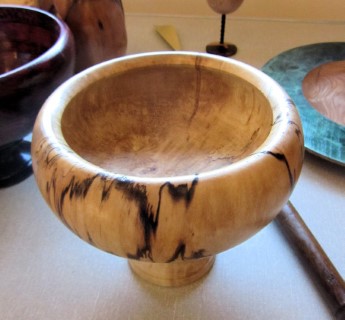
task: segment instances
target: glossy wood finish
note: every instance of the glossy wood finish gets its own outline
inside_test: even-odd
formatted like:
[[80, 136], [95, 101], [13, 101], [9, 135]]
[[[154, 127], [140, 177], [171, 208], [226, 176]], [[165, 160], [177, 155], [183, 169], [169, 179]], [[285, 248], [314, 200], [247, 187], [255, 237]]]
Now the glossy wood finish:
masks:
[[271, 221], [288, 199], [300, 174], [304, 152], [302, 131], [298, 115], [292, 101], [278, 85], [260, 71], [241, 63], [207, 54], [166, 52], [130, 56], [105, 63], [77, 75], [68, 81], [47, 100], [36, 122], [32, 150], [36, 179], [43, 196], [63, 223], [81, 238], [104, 251], [127, 258], [150, 263], [172, 263], [209, 257], [237, 245], [257, 232]]
[[85, 0], [81, 1], [63, 0], [39, 0], [40, 7], [55, 14], [64, 20], [70, 28], [75, 38], [77, 54], [76, 63], [76, 73], [95, 64], [124, 55], [127, 47], [127, 37], [124, 12], [121, 0]]
[[323, 64], [310, 71], [303, 80], [302, 85], [303, 93], [312, 106], [327, 118], [337, 123], [345, 126], [345, 61], [337, 61]]
[[[20, 140], [31, 132], [36, 116], [44, 101], [55, 88], [73, 74], [74, 64], [74, 48], [73, 39], [66, 25], [55, 17], [44, 11], [34, 8], [15, 6], [0, 6], [0, 131], [0, 150], [1, 156], [0, 164], [2, 177], [0, 184], [6, 185], [11, 182], [11, 175], [17, 175], [18, 166], [11, 164], [13, 157], [13, 146], [18, 145]], [[14, 159], [15, 163], [21, 157], [20, 155]]]

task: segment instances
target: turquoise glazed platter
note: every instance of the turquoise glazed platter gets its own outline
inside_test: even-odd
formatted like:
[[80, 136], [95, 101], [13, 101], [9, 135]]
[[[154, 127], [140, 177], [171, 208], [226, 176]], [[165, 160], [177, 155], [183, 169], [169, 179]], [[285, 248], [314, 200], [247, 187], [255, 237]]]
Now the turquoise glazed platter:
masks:
[[[328, 43], [321, 43], [308, 45], [291, 49], [282, 53], [268, 61], [261, 69], [280, 84], [286, 91], [294, 101], [300, 114], [305, 138], [305, 146], [308, 151], [335, 163], [345, 166], [345, 124], [336, 122], [324, 115], [315, 108], [306, 97], [302, 87], [303, 82], [307, 75], [324, 65], [334, 62], [345, 60], [345, 42], [332, 42]], [[341, 80], [340, 87], [343, 98], [345, 93], [345, 82]], [[340, 72], [345, 76], [345, 67]]]

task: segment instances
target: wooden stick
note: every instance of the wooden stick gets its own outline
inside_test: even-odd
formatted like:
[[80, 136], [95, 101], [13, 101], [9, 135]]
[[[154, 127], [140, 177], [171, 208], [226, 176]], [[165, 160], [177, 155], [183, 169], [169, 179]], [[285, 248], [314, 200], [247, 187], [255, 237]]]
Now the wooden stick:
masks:
[[302, 256], [315, 275], [320, 285], [323, 287], [330, 299], [336, 319], [341, 320], [345, 320], [345, 284], [343, 279], [330, 260], [320, 245], [306, 225], [296, 210], [290, 202], [288, 202], [277, 216], [276, 220], [286, 236], [294, 245], [297, 250]]
[[225, 29], [226, 19], [226, 15], [224, 14], [222, 14], [221, 19], [221, 29], [220, 40], [220, 44], [224, 44]]

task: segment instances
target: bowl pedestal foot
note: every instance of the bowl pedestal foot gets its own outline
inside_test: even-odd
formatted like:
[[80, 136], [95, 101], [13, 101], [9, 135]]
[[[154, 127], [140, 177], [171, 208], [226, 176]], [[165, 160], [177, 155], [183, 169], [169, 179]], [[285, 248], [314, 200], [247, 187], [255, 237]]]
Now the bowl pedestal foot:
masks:
[[204, 258], [189, 260], [177, 261], [169, 263], [157, 263], [145, 262], [134, 260], [129, 260], [129, 264], [134, 273], [149, 282], [157, 285], [169, 287], [175, 287], [189, 284], [201, 278], [209, 272], [213, 265], [215, 260], [215, 256], [212, 256]]
[[0, 188], [7, 187], [14, 185], [24, 180], [32, 174], [31, 144], [30, 141], [20, 140], [15, 142], [11, 143], [5, 145], [0, 148]]

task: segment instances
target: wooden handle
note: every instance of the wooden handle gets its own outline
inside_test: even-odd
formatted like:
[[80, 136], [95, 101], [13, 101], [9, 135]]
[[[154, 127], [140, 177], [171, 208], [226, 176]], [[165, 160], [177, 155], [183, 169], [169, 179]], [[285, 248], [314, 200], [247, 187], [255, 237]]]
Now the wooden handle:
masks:
[[337, 320], [345, 320], [345, 284], [343, 279], [330, 260], [320, 245], [306, 225], [296, 210], [290, 202], [287, 203], [278, 215], [276, 220], [286, 236], [294, 245], [297, 250], [302, 256], [315, 275], [317, 279], [328, 295], [333, 306], [332, 307]]

